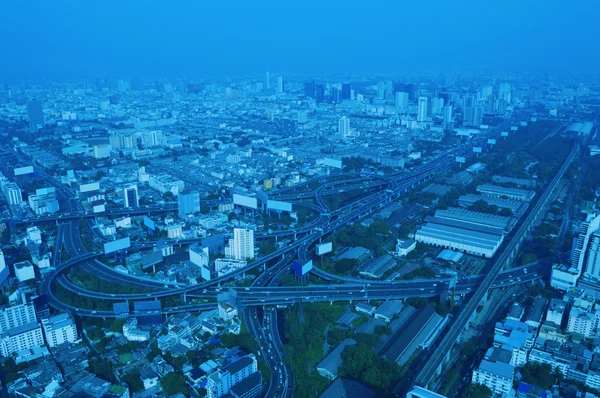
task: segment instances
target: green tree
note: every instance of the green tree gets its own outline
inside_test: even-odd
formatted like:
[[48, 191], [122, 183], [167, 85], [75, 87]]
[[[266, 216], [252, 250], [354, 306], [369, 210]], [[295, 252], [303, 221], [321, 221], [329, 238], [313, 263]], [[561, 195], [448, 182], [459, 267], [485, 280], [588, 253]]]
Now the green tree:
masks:
[[161, 386], [164, 392], [168, 395], [174, 395], [178, 393], [181, 393], [187, 396], [189, 394], [188, 390], [185, 385], [185, 377], [182, 375], [174, 372], [170, 372], [163, 377], [160, 381]]
[[493, 393], [487, 386], [479, 384], [471, 384], [463, 393], [463, 398], [492, 398]]
[[122, 381], [126, 383], [132, 392], [136, 392], [140, 391], [144, 389], [143, 382], [142, 382], [138, 373], [129, 373], [121, 377]]

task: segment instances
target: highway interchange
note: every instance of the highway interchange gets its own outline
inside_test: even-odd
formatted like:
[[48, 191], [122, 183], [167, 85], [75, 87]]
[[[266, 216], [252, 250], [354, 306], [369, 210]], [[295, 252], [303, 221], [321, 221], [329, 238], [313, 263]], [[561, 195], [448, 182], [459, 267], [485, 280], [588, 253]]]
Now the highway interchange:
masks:
[[[244, 288], [233, 288], [241, 310], [241, 316], [250, 331], [259, 342], [261, 354], [273, 372], [266, 395], [282, 397], [293, 392], [293, 379], [291, 369], [285, 363], [277, 329], [277, 312], [274, 305], [319, 301], [355, 301], [377, 299], [398, 299], [417, 296], [433, 297], [448, 293], [450, 279], [399, 281], [366, 281], [338, 277], [315, 268], [313, 273], [328, 280], [329, 284], [302, 286], [278, 286], [279, 280], [289, 272], [289, 264], [295, 258], [307, 260], [312, 247], [324, 238], [338, 230], [370, 215], [415, 187], [451, 167], [457, 156], [467, 156], [473, 146], [485, 146], [487, 139], [498, 137], [503, 126], [489, 131], [488, 135], [454, 148], [432, 160], [410, 170], [385, 176], [361, 173], [344, 173], [337, 176], [338, 180], [328, 183], [322, 176], [292, 188], [286, 188], [272, 194], [278, 200], [290, 200], [297, 206], [308, 206], [320, 214], [314, 221], [296, 230], [257, 234], [257, 238], [294, 237], [291, 243], [230, 274], [191, 286], [123, 274], [99, 262], [102, 252], [87, 252], [81, 240], [79, 220], [84, 219], [93, 230], [94, 216], [86, 213], [73, 192], [43, 172], [39, 171], [67, 200], [69, 207], [63, 214], [26, 220], [27, 223], [53, 221], [58, 222], [57, 247], [63, 247], [70, 256], [69, 261], [61, 262], [60, 249], [55, 256], [55, 271], [43, 279], [41, 291], [47, 295], [49, 304], [57, 309], [89, 317], [115, 317], [115, 312], [77, 308], [60, 301], [54, 293], [55, 282], [75, 294], [96, 299], [109, 301], [144, 300], [180, 295], [201, 302], [164, 308], [159, 312], [166, 314], [214, 309], [216, 305], [215, 296], [230, 289], [220, 285], [258, 267], [264, 268], [252, 285]], [[491, 272], [484, 276], [459, 280], [453, 293], [482, 295], [491, 287], [499, 287], [535, 280], [548, 273], [548, 267], [539, 264], [525, 268], [513, 269], [500, 273], [507, 259], [496, 262]], [[109, 282], [138, 285], [150, 289], [149, 293], [133, 294], [113, 294], [89, 291], [74, 284], [64, 276], [72, 266], [78, 266]], [[378, 190], [335, 211], [331, 211], [324, 200], [325, 196], [358, 189], [365, 191]], [[176, 209], [171, 205], [111, 210], [111, 216], [172, 212]], [[321, 184], [318, 189], [308, 192], [293, 193], [294, 188], [304, 188], [315, 181]], [[170, 242], [179, 245], [195, 243], [198, 239], [181, 239]], [[157, 243], [141, 242], [136, 248], [150, 249]], [[480, 298], [469, 300], [467, 306], [479, 302]], [[528, 219], [525, 223], [525, 232], [529, 230]], [[203, 203], [211, 207], [218, 203]], [[314, 200], [315, 204], [300, 200]], [[262, 318], [257, 309], [262, 307]]]

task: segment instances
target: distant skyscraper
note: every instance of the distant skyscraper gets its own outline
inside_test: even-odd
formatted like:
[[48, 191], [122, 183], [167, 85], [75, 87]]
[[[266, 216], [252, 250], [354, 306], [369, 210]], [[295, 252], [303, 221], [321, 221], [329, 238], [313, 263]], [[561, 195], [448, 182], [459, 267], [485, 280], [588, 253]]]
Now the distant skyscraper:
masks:
[[408, 106], [408, 93], [406, 92], [396, 92], [395, 97], [395, 106], [398, 108], [403, 108], [407, 106]]
[[484, 107], [480, 105], [477, 105], [474, 109], [473, 121], [473, 125], [476, 126], [481, 126], [483, 123]]
[[452, 104], [448, 104], [444, 106], [443, 111], [443, 118], [444, 130], [448, 131], [452, 130], [453, 126], [452, 119], [453, 108]]
[[379, 81], [377, 85], [377, 99], [379, 99], [381, 100], [385, 98], [385, 84], [383, 81]]
[[331, 100], [333, 103], [337, 103], [341, 102], [341, 90], [337, 87], [332, 87], [331, 90]]
[[136, 184], [130, 184], [126, 186], [125, 186], [123, 190], [124, 206], [125, 208], [134, 207], [138, 207], [139, 205], [138, 189]]
[[306, 111], [298, 111], [297, 117], [297, 121], [300, 125], [301, 124], [307, 123], [308, 120]]
[[315, 82], [313, 81], [309, 82], [305, 82], [304, 85], [304, 94], [306, 97], [315, 98]]
[[441, 98], [433, 98], [432, 100], [432, 104], [431, 108], [432, 112], [431, 111], [432, 115], [440, 115], [444, 106], [444, 100]]
[[178, 193], [178, 213], [180, 218], [184, 218], [186, 215], [195, 213], [200, 211], [200, 195], [198, 191], [194, 191], [186, 193]]
[[44, 119], [42, 105], [40, 101], [35, 99], [28, 102], [27, 105], [28, 116], [29, 124], [29, 128], [30, 132], [36, 132], [40, 129], [44, 127]]
[[350, 129], [350, 120], [347, 116], [342, 116], [339, 120], [338, 133], [341, 137], [345, 138], [349, 135]]
[[324, 84], [317, 84], [315, 87], [315, 96], [316, 102], [324, 102], [325, 92], [325, 88]]
[[350, 83], [345, 83], [343, 84], [342, 85], [341, 92], [341, 96], [342, 100], [351, 99], [351, 91], [352, 91]]
[[284, 91], [284, 81], [282, 76], [278, 76], [278, 80], [277, 91], [279, 93], [283, 93]]
[[486, 99], [491, 96], [493, 91], [493, 87], [490, 85], [484, 85], [486, 86], [482, 86], [481, 93], [481, 95], [482, 99]]
[[505, 100], [507, 104], [510, 104], [511, 100], [511, 90], [512, 92], [511, 84], [507, 83], [501, 83], [499, 86], [499, 91], [498, 95], [499, 99], [501, 99]]
[[426, 97], [419, 97], [418, 102], [418, 108], [417, 121], [419, 122], [423, 122], [427, 120], [427, 116], [428, 98]]
[[270, 88], [270, 73], [267, 71], [265, 75], [265, 79], [264, 88], [265, 89], [269, 90]]

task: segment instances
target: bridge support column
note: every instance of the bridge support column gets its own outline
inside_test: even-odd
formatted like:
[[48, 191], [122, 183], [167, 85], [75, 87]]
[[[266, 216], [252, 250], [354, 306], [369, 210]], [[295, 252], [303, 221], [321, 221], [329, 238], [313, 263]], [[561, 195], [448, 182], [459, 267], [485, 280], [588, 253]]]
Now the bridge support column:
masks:
[[183, 297], [184, 303], [187, 303], [187, 292], [184, 292]]

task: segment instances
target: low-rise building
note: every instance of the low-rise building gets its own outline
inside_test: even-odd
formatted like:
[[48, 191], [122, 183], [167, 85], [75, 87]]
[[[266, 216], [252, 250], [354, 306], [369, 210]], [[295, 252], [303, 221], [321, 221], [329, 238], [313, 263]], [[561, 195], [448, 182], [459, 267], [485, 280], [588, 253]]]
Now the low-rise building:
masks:
[[486, 385], [493, 393], [493, 394], [501, 397], [508, 396], [512, 389], [513, 384], [515, 367], [511, 365], [500, 362], [491, 362], [483, 360], [478, 368], [473, 371], [472, 379], [472, 383]]

